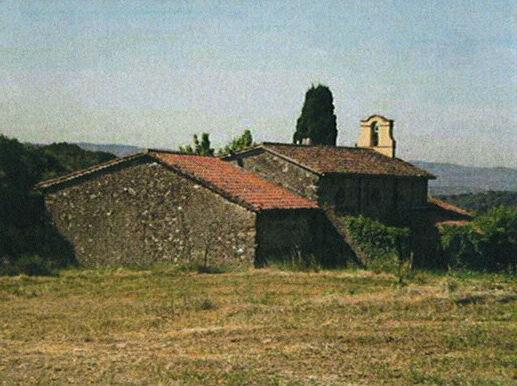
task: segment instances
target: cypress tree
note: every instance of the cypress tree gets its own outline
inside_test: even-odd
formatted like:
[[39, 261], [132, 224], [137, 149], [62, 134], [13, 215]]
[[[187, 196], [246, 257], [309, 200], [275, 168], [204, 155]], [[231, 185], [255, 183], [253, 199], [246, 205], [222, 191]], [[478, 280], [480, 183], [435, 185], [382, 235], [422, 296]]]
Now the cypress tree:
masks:
[[303, 139], [310, 139], [311, 144], [336, 145], [337, 132], [336, 125], [336, 117], [334, 113], [333, 97], [331, 92], [327, 86], [319, 85], [316, 87], [312, 86], [305, 94], [305, 99], [301, 114], [297, 121], [296, 128], [293, 138], [293, 143], [298, 144], [302, 143]]

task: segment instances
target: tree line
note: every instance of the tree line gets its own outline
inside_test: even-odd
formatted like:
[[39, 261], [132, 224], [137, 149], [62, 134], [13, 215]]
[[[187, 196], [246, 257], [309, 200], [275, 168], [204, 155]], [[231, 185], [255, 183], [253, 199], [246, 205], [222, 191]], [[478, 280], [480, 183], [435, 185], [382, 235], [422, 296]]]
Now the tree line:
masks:
[[487, 191], [489, 192], [473, 193], [468, 193], [453, 195], [447, 195], [437, 196], [439, 199], [472, 212], [480, 214], [485, 214], [495, 207], [503, 206], [517, 208], [517, 192], [505, 191]]

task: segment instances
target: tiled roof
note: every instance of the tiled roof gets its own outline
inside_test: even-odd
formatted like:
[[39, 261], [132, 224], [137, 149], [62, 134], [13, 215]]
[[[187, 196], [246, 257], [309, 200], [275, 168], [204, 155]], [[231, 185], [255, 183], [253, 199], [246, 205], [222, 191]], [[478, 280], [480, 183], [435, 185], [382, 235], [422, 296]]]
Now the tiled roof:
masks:
[[106, 171], [114, 167], [139, 158], [150, 157], [209, 188], [234, 201], [252, 210], [258, 211], [268, 209], [291, 209], [318, 208], [317, 204], [301, 197], [275, 184], [264, 180], [252, 173], [214, 157], [209, 157], [180, 154], [169, 152], [148, 150], [144, 152], [116, 159], [85, 169], [73, 172], [63, 176], [42, 182], [36, 185], [37, 189], [44, 190], [94, 174]]
[[453, 205], [448, 204], [431, 196], [428, 203], [428, 207], [424, 210], [416, 211], [418, 212], [412, 211], [410, 221], [419, 229], [423, 232], [427, 232], [429, 226], [434, 227], [438, 227], [444, 225], [464, 225], [473, 219], [473, 215], [463, 209]]
[[472, 214], [465, 210], [459, 207], [445, 202], [434, 197], [431, 197], [430, 200], [431, 204], [432, 204], [438, 208], [464, 216], [472, 217]]
[[254, 174], [215, 157], [209, 157], [152, 151], [148, 154], [157, 159], [168, 166], [199, 181], [210, 188], [217, 191], [230, 198], [247, 206], [253, 210], [278, 209], [318, 208], [317, 204], [294, 194], [288, 190], [270, 182], [263, 180]]
[[335, 173], [344, 174], [367, 175], [385, 175], [407, 177], [420, 177], [430, 179], [435, 179], [436, 177], [428, 172], [398, 158], [391, 158], [369, 148], [310, 145], [300, 145], [273, 143], [266, 142], [258, 146], [258, 147], [288, 160], [318, 174]]
[[464, 220], [459, 220], [457, 221], [451, 220], [447, 221], [438, 222], [435, 224], [437, 227], [448, 226], [462, 226], [466, 225], [470, 223], [470, 221]]

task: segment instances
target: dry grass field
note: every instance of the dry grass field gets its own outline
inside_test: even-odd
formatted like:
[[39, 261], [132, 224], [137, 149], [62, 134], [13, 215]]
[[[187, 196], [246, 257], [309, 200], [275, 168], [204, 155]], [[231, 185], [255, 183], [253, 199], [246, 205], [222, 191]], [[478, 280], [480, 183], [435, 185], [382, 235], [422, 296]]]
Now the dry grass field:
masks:
[[311, 385], [435, 385], [517, 385], [517, 329], [516, 280], [508, 275], [470, 274], [436, 275], [420, 272], [405, 286], [397, 285], [394, 276], [363, 271], [290, 272], [268, 269], [240, 273], [202, 274], [160, 267], [149, 270], [65, 270], [57, 277], [0, 277], [0, 384], [118, 384], [122, 385], [159, 384], [206, 385], [210, 384]]

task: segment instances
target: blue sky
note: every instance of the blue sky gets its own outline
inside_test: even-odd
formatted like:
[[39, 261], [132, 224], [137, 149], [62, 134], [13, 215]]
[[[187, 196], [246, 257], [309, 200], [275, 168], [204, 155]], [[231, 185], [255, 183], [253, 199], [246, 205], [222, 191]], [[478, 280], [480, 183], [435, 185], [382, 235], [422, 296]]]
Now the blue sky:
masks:
[[517, 105], [516, 6], [514, 0], [482, 1], [297, 1], [43, 1], [3, 0], [0, 6], [0, 133], [33, 142], [80, 141], [172, 148], [190, 142], [192, 133], [208, 131], [215, 146], [221, 146], [246, 128], [250, 128], [256, 140], [290, 142], [303, 103], [304, 93], [311, 84], [325, 83], [333, 92], [338, 120], [338, 144], [354, 145], [359, 132], [359, 121], [376, 112], [395, 120], [395, 136], [398, 142], [398, 155], [403, 158], [487, 166], [517, 166]]

